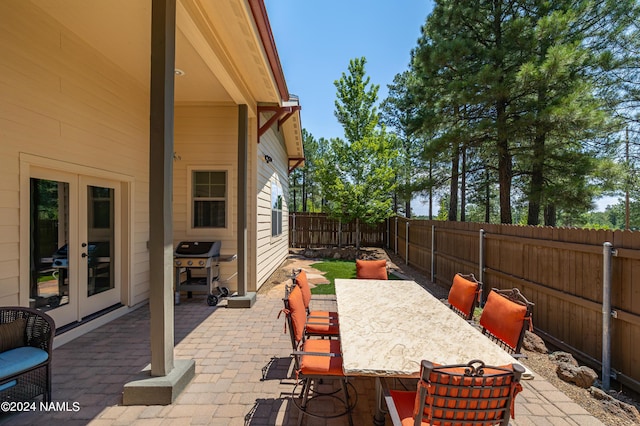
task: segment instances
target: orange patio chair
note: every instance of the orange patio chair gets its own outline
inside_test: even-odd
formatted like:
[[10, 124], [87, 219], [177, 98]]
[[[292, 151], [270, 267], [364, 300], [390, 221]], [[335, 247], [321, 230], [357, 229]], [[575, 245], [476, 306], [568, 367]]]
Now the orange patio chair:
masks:
[[466, 364], [439, 366], [429, 361], [423, 360], [421, 364], [421, 375], [416, 391], [401, 391], [384, 388], [385, 400], [394, 426], [451, 425], [508, 425], [510, 417], [515, 418], [514, 408], [515, 396], [522, 390], [520, 379], [525, 370], [520, 364], [512, 364], [500, 367], [486, 366], [482, 361], [474, 360]]
[[[348, 415], [349, 425], [353, 425], [351, 413], [357, 401], [351, 401], [349, 395], [350, 385], [356, 397], [355, 389], [348, 383], [343, 371], [340, 341], [333, 339], [308, 339], [305, 330], [307, 322], [307, 315], [300, 287], [294, 285], [285, 301], [286, 317], [292, 342], [295, 362], [296, 386], [293, 391], [294, 396], [298, 386], [302, 385], [299, 403], [295, 397], [291, 399], [300, 412], [297, 425], [300, 425], [304, 415], [323, 418], [332, 418]], [[343, 403], [344, 407], [338, 413], [314, 412], [309, 411], [309, 400], [322, 397], [337, 398]], [[336, 380], [340, 383], [340, 388], [329, 393], [323, 393], [318, 390], [316, 385], [321, 381], [325, 381]], [[337, 392], [342, 392], [343, 398], [336, 397]]]
[[385, 259], [374, 260], [370, 260], [356, 259], [356, 279], [369, 279], [386, 280], [388, 279], [387, 262]]
[[475, 308], [477, 306], [482, 287], [482, 283], [478, 282], [473, 274], [465, 275], [458, 273], [454, 277], [453, 282], [448, 295], [448, 302], [452, 310], [462, 317], [469, 321], [472, 320]]
[[480, 318], [480, 324], [483, 333], [505, 350], [517, 357], [524, 356], [520, 353], [526, 329], [532, 330], [532, 311], [534, 304], [526, 299], [516, 287], [510, 290], [501, 290], [494, 288], [489, 294]]
[[310, 302], [312, 296], [306, 272], [302, 268], [295, 275], [293, 279], [294, 284], [299, 287], [302, 293], [303, 300], [307, 315], [306, 334], [316, 336], [339, 337], [338, 313], [333, 311], [310, 310]]

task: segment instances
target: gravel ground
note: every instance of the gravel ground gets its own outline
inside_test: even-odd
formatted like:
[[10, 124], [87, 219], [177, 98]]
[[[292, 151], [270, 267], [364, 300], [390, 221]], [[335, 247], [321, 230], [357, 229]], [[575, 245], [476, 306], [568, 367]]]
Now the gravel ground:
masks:
[[[588, 390], [563, 381], [556, 375], [556, 364], [545, 354], [523, 350], [527, 357], [523, 363], [542, 376], [550, 383], [598, 419], [608, 426], [623, 426], [640, 425], [640, 423], [614, 409], [613, 404], [608, 404], [594, 398]], [[437, 297], [446, 298], [448, 294], [448, 290], [430, 282], [424, 275], [415, 269], [405, 264], [403, 259], [390, 252], [383, 252], [395, 268], [403, 274], [413, 279]], [[634, 406], [640, 410], [640, 400], [622, 392], [611, 391], [610, 395], [623, 402]]]
[[[528, 358], [523, 362], [533, 370], [542, 376], [549, 382], [606, 425], [612, 426], [616, 425], [627, 426], [640, 424], [632, 419], [619, 412], [613, 412], [610, 405], [596, 399], [590, 394], [589, 390], [581, 388], [572, 384], [565, 382], [557, 377], [556, 372], [556, 364], [551, 361], [547, 355], [524, 350]], [[622, 392], [611, 391], [610, 395], [623, 402], [636, 406], [636, 408], [640, 408], [638, 401]]]
[[[589, 391], [559, 379], [556, 374], [556, 364], [545, 354], [522, 350], [528, 356], [524, 363], [594, 416], [608, 426], [623, 426], [640, 425], [640, 423], [614, 409], [614, 404], [602, 402], [594, 398]], [[403, 260], [391, 252], [387, 252], [383, 249], [367, 248], [368, 255], [379, 258], [387, 258], [390, 264], [390, 269], [415, 281], [421, 285], [435, 296], [442, 299], [447, 298], [448, 290], [433, 283], [419, 271], [405, 264]], [[295, 250], [292, 254], [269, 279], [261, 288], [260, 291], [267, 291], [272, 287], [286, 280], [290, 277], [292, 266], [299, 267], [300, 256], [301, 250]], [[618, 400], [634, 406], [640, 410], [640, 400], [622, 392], [611, 391], [609, 394]]]

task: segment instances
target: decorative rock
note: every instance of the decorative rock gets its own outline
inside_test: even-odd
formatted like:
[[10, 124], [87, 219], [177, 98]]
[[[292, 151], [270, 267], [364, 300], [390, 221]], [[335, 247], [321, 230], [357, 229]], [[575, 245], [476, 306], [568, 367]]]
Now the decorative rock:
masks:
[[640, 413], [636, 407], [630, 404], [625, 403], [608, 394], [601, 389], [594, 387], [590, 387], [589, 390], [590, 394], [596, 399], [601, 401], [605, 409], [617, 417], [621, 418], [626, 418], [635, 423], [636, 424], [640, 424]]
[[559, 351], [557, 352], [553, 352], [553, 353], [549, 355], [549, 357], [553, 362], [557, 364], [562, 363], [567, 363], [572, 365], [576, 367], [578, 367], [578, 363], [572, 355], [566, 352], [563, 352]]
[[598, 376], [594, 370], [585, 366], [576, 366], [568, 362], [559, 362], [556, 372], [559, 378], [567, 382], [573, 383], [581, 388], [588, 389], [594, 384]]
[[523, 347], [527, 350], [545, 354], [549, 352], [544, 342], [540, 337], [533, 333], [525, 330], [525, 336], [523, 342]]

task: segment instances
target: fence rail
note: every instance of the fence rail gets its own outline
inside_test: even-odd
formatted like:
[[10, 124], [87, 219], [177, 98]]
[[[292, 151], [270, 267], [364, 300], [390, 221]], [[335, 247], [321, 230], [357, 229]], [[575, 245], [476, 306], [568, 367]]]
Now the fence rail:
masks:
[[[338, 220], [330, 218], [326, 214], [308, 213], [292, 213], [289, 217], [289, 247], [299, 247], [312, 248], [356, 245], [356, 225], [354, 222], [348, 223], [343, 223]], [[360, 223], [360, 243], [362, 246], [381, 247], [385, 246], [386, 240], [386, 223], [374, 225], [368, 225]]]
[[[503, 289], [518, 287], [534, 304], [534, 325], [537, 332], [553, 345], [576, 354], [595, 369], [601, 369], [605, 354], [609, 353], [612, 376], [630, 388], [640, 392], [640, 364], [637, 360], [636, 342], [640, 341], [640, 232], [592, 230], [435, 221], [392, 218], [376, 227], [363, 229], [362, 245], [386, 247], [398, 254], [405, 262], [448, 289], [456, 272], [474, 273], [484, 284], [484, 297], [492, 287]], [[292, 247], [312, 247], [346, 245], [355, 243], [355, 226], [330, 220], [324, 215], [296, 213], [290, 216], [290, 243]], [[610, 301], [611, 313], [602, 312], [608, 304], [603, 293], [604, 283], [608, 275], [611, 287]], [[605, 242], [612, 245], [609, 276], [603, 249]], [[603, 327], [610, 321], [610, 350], [608, 337]]]

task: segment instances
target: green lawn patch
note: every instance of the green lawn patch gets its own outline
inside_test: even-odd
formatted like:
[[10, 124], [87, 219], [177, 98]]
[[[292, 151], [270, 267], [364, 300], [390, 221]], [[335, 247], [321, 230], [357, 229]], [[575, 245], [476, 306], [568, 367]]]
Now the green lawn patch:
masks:
[[[335, 260], [325, 260], [311, 265], [315, 269], [326, 273], [324, 275], [331, 283], [317, 285], [311, 289], [312, 294], [335, 294], [335, 278], [352, 279], [356, 278], [356, 268], [355, 261]], [[389, 279], [399, 280], [400, 278], [392, 274], [389, 274]]]

